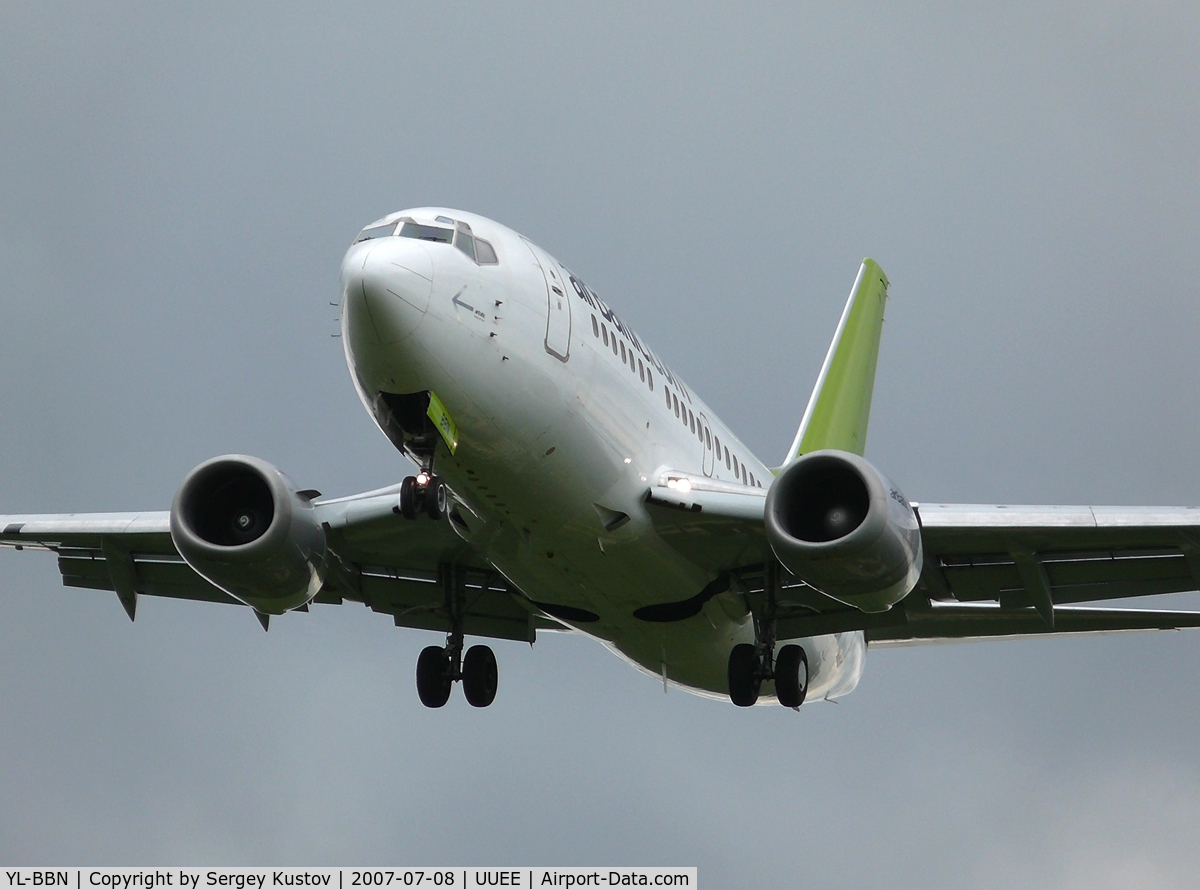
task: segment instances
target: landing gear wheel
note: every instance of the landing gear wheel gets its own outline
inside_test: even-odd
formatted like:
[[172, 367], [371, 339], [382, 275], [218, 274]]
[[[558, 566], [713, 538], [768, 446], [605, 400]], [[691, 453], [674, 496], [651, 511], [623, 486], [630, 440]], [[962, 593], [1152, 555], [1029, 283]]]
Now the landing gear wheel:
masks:
[[439, 476], [432, 475], [425, 486], [423, 507], [426, 514], [433, 520], [438, 520], [445, 514], [446, 506], [446, 488]]
[[483, 645], [476, 645], [467, 650], [463, 660], [462, 671], [463, 692], [469, 704], [474, 707], [481, 708], [489, 706], [495, 698], [498, 682], [498, 673], [496, 659], [490, 647]]
[[399, 495], [399, 509], [402, 516], [407, 519], [416, 519], [418, 512], [418, 494], [415, 477], [407, 476], [401, 483]]
[[756, 703], [760, 690], [761, 680], [758, 675], [758, 662], [754, 644], [743, 643], [734, 646], [730, 654], [728, 664], [728, 685], [730, 698], [735, 705], [742, 707], [752, 706]]
[[417, 663], [416, 678], [418, 694], [422, 703], [428, 708], [439, 708], [445, 705], [448, 700], [452, 684], [449, 661], [445, 649], [437, 646], [430, 646], [423, 649], [419, 656]]
[[800, 645], [785, 645], [779, 651], [775, 660], [775, 685], [776, 695], [780, 704], [792, 708], [799, 708], [805, 700], [808, 684], [808, 664], [805, 650]]

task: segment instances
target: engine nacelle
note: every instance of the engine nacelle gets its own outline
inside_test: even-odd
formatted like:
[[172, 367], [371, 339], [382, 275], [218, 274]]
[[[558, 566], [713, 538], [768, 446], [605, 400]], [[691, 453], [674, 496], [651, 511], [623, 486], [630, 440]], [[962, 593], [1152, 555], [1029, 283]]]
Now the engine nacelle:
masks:
[[280, 471], [264, 461], [244, 455], [226, 455], [203, 462], [189, 473], [176, 495], [170, 513], [170, 534], [177, 550], [194, 571], [235, 598], [266, 614], [280, 614], [308, 603], [322, 587], [326, 544], [324, 531], [309, 500], [297, 494]]
[[834, 599], [867, 612], [885, 611], [912, 591], [919, 578], [922, 564], [922, 548], [919, 524], [911, 505], [893, 484], [861, 456], [835, 450], [821, 450], [799, 457], [773, 481], [766, 499], [764, 520], [768, 540], [778, 560], [793, 574]]

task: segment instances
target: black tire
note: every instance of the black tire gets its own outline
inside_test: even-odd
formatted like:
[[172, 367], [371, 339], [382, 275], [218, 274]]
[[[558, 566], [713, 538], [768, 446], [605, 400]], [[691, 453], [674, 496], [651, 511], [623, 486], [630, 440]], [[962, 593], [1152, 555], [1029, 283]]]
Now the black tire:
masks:
[[775, 688], [778, 702], [786, 707], [797, 708], [803, 704], [807, 693], [808, 681], [808, 664], [805, 650], [800, 645], [786, 645], [779, 650], [775, 663]]
[[401, 482], [399, 497], [399, 507], [401, 515], [408, 520], [416, 519], [418, 512], [416, 480], [414, 476], [408, 476]]
[[444, 647], [430, 646], [423, 649], [417, 661], [416, 677], [417, 689], [421, 702], [428, 708], [439, 708], [445, 705], [449, 697], [452, 683], [450, 677], [449, 663]]
[[425, 487], [423, 508], [426, 514], [433, 520], [440, 520], [445, 513], [447, 496], [444, 484], [438, 476], [434, 475], [429, 480]]
[[734, 646], [729, 656], [728, 669], [728, 684], [731, 701], [737, 706], [746, 707], [754, 705], [758, 698], [761, 682], [757, 674], [758, 665], [754, 644], [743, 643]]
[[498, 684], [498, 672], [496, 659], [490, 647], [483, 645], [476, 645], [468, 649], [464, 657], [462, 671], [462, 682], [464, 695], [471, 706], [479, 708], [487, 707], [494, 701]]

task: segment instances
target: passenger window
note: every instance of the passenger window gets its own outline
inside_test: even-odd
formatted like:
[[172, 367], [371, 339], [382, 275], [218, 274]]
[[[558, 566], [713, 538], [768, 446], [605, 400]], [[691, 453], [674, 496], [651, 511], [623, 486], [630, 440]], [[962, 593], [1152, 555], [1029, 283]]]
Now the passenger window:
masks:
[[739, 466], [738, 461], [735, 454], [733, 457], [733, 470], [735, 478], [739, 476]]
[[669, 411], [671, 407], [671, 394], [669, 390], [663, 390], [666, 398], [666, 403]]
[[743, 484], [747, 484], [747, 472], [746, 467], [743, 463], [741, 473]]
[[727, 447], [724, 450], [724, 457], [727, 469], [731, 469], [731, 457]]
[[750, 480], [750, 484], [753, 485], [755, 484], [755, 479], [752, 472], [749, 475]]
[[620, 346], [620, 356], [623, 364], [626, 359], [626, 350], [623, 341], [621, 341]]
[[616, 332], [614, 331], [611, 343], [611, 347], [615, 357], [618, 355], [618, 340]]
[[680, 408], [678, 400], [676, 395], [672, 391], [671, 398], [674, 409], [674, 413], [678, 418], [680, 414]]
[[472, 236], [460, 230], [456, 233], [455, 246], [473, 261], [475, 260], [475, 244]]
[[591, 319], [594, 335], [595, 337], [599, 338], [600, 335], [599, 326], [595, 315], [591, 315]]
[[646, 377], [645, 370], [642, 361], [639, 359], [637, 363], [638, 365], [638, 370], [640, 378], [645, 383]]
[[476, 257], [477, 263], [484, 264], [494, 265], [498, 264], [498, 258], [491, 244], [479, 238], [475, 238]]
[[712, 438], [709, 430], [707, 428], [704, 430], [705, 446], [707, 450], [712, 450]]
[[690, 410], [688, 412], [688, 419], [691, 430], [694, 434], [696, 429], [694, 416]]
[[601, 327], [603, 334], [603, 341], [605, 346], [609, 346], [609, 337], [606, 325], [605, 327], [603, 324]]
[[652, 391], [654, 390], [654, 386], [652, 373], [648, 368], [647, 373], [647, 380], [650, 390]]
[[721, 453], [722, 449], [720, 444], [719, 437], [714, 436], [715, 446], [715, 450], [717, 454], [717, 460], [719, 461], [721, 458]]

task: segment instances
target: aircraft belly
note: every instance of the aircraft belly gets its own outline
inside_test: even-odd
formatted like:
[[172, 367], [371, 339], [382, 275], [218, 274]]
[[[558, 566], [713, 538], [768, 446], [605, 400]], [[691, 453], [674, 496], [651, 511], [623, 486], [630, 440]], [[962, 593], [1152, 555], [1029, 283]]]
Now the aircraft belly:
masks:
[[[725, 700], [728, 694], [727, 671], [729, 652], [737, 643], [754, 643], [751, 622], [740, 623], [727, 619], [713, 621], [703, 612], [696, 617], [679, 622], [648, 627], [631, 626], [620, 629], [613, 639], [604, 641], [610, 650], [647, 674], [661, 679], [665, 668], [668, 683], [705, 696]], [[853, 690], [861, 676], [865, 654], [865, 644], [861, 632], [779, 641], [779, 646], [790, 643], [803, 646], [809, 661], [810, 672], [807, 702], [838, 698]], [[758, 704], [776, 703], [773, 681], [764, 681]]]

